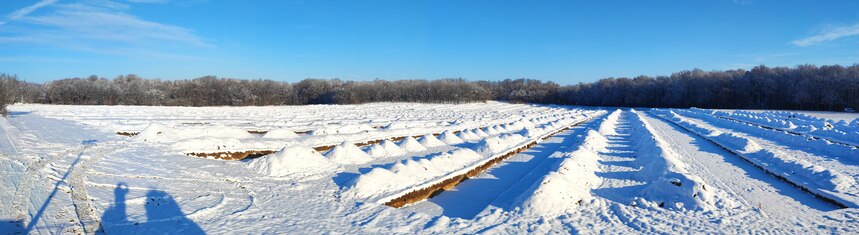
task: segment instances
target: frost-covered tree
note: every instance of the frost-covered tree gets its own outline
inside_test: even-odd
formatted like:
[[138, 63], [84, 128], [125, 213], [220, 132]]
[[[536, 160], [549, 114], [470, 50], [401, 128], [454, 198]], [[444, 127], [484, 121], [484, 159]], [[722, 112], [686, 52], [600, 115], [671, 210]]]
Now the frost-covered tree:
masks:
[[[20, 101], [59, 104], [126, 105], [165, 105], [198, 106], [247, 105], [342, 104], [352, 104], [372, 102], [427, 102], [444, 103], [477, 102], [488, 100], [515, 102], [601, 106], [733, 108], [840, 110], [846, 107], [859, 108], [859, 65], [845, 67], [837, 65], [830, 66], [799, 65], [791, 68], [758, 66], [750, 70], [704, 71], [699, 69], [678, 72], [668, 76], [624, 78], [606, 78], [590, 83], [581, 83], [562, 86], [556, 83], [524, 78], [495, 81], [468, 81], [463, 79], [343, 81], [338, 79], [306, 79], [294, 84], [269, 80], [246, 80], [208, 76], [187, 80], [164, 81], [155, 79], [144, 79], [133, 74], [107, 79], [93, 75], [85, 78], [69, 78], [38, 84], [14, 82], [4, 88], [18, 87], [5, 93], [17, 92]], [[4, 79], [17, 81], [14, 76], [2, 75]]]

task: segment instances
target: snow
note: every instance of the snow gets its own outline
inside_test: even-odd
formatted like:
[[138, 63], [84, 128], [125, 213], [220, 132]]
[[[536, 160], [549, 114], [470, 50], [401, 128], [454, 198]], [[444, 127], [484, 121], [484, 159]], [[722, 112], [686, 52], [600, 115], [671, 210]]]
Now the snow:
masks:
[[404, 190], [424, 182], [428, 180], [438, 178], [448, 174], [450, 170], [454, 170], [463, 168], [484, 157], [470, 149], [458, 148], [453, 150], [420, 158], [415, 160], [411, 159], [396, 163], [387, 169], [380, 167], [374, 168], [369, 172], [358, 177], [346, 193], [361, 198], [366, 198], [384, 196], [389, 193]]
[[367, 155], [377, 158], [387, 157], [388, 153], [385, 149], [381, 144], [373, 144], [373, 145], [368, 146], [366, 151]]
[[[594, 151], [584, 146], [564, 155], [564, 159], [547, 175], [532, 186], [527, 192], [533, 192], [523, 194], [524, 198], [519, 199], [523, 213], [541, 216], [552, 217], [567, 213], [571, 213], [585, 200], [592, 198], [590, 190], [601, 183], [601, 178], [597, 177], [595, 172], [597, 171], [600, 159]], [[591, 130], [587, 134], [583, 141], [587, 143], [605, 139], [598, 132]]]
[[331, 162], [316, 151], [310, 148], [297, 146], [284, 148], [277, 152], [263, 157], [252, 160], [247, 166], [259, 174], [269, 176], [281, 177], [296, 174], [309, 174], [322, 171], [330, 170], [332, 166]]
[[632, 110], [633, 115], [630, 121], [633, 130], [632, 137], [636, 143], [635, 147], [637, 155], [636, 161], [643, 166], [643, 170], [637, 176], [654, 181], [643, 190], [642, 197], [647, 200], [656, 202], [670, 208], [678, 209], [682, 208], [690, 210], [716, 210], [715, 190], [712, 186], [708, 188], [700, 177], [691, 174], [686, 170], [687, 166], [680, 160], [678, 156], [660, 136], [655, 135], [656, 131], [649, 122], [637, 110]]
[[482, 138], [478, 135], [472, 130], [464, 130], [457, 134], [458, 135], [456, 136], [465, 141], [469, 141], [478, 140]]
[[421, 137], [418, 141], [420, 144], [424, 146], [429, 148], [442, 146], [446, 145], [446, 144], [435, 137], [434, 135], [430, 134], [426, 134]]
[[355, 145], [349, 142], [345, 142], [336, 146], [327, 152], [325, 155], [330, 161], [341, 164], [354, 164], [365, 163], [371, 160], [373, 158]]
[[427, 150], [427, 148], [417, 141], [414, 137], [410, 136], [409, 136], [401, 140], [401, 141], [398, 146], [404, 151], [411, 152], [418, 152]]
[[476, 144], [473, 148], [476, 152], [483, 154], [490, 155], [502, 152], [504, 150], [509, 146], [505, 141], [498, 137], [487, 137], [482, 140]]
[[439, 140], [445, 144], [450, 145], [463, 143], [465, 141], [464, 140], [456, 136], [453, 132], [448, 130], [439, 135]]
[[263, 138], [282, 139], [291, 139], [299, 137], [300, 136], [293, 131], [288, 129], [275, 129], [267, 132], [262, 136]]
[[[757, 165], [794, 183], [808, 190], [849, 207], [859, 207], [859, 189], [854, 178], [848, 177], [841, 173], [813, 164], [806, 160], [785, 153], [777, 149], [771, 149], [763, 148], [753, 140], [733, 133], [725, 133], [686, 118], [672, 111], [664, 111], [658, 110], [654, 112], [667, 116], [671, 115], [670, 120], [699, 134], [705, 135], [708, 139], [728, 148], [732, 151]], [[713, 121], [716, 117], [707, 117]]]
[[402, 155], [406, 153], [406, 152], [392, 141], [390, 140], [383, 140], [382, 142], [377, 145], [379, 145], [383, 148], [386, 154], [386, 156], [393, 156]]
[[[260, 107], [179, 107], [12, 105], [9, 118], [0, 118], [0, 219], [0, 233], [52, 234], [57, 233], [157, 234], [172, 233], [289, 234], [326, 233], [373, 234], [424, 234], [623, 233], [627, 234], [748, 233], [855, 234], [859, 229], [859, 208], [841, 208], [814, 195], [830, 197], [847, 206], [856, 195], [859, 165], [849, 152], [840, 153], [837, 145], [806, 138], [822, 130], [851, 131], [851, 122], [827, 121], [808, 125], [800, 121], [786, 122], [784, 128], [804, 135], [794, 135], [718, 118], [705, 110], [641, 111], [490, 102], [470, 104], [425, 104], [393, 103]], [[531, 143], [537, 144], [430, 198], [398, 209], [384, 205], [384, 200], [460, 175], [495, 158]], [[186, 151], [236, 151], [267, 150], [275, 153], [241, 161], [228, 161], [187, 156]], [[333, 145], [345, 154], [320, 154], [312, 148]], [[115, 135], [119, 131], [142, 132], [134, 137]], [[430, 135], [443, 145], [426, 147], [432, 141]], [[269, 131], [260, 137], [247, 131]], [[764, 114], [772, 121], [780, 113]], [[349, 143], [376, 143], [360, 147]], [[315, 135], [299, 133], [322, 130]]]

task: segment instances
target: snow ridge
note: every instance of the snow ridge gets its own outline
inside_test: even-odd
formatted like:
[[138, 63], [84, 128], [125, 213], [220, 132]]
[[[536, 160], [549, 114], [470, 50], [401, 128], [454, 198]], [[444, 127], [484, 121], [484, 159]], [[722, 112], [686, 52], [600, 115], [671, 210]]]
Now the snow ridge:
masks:
[[647, 200], [656, 202], [669, 208], [695, 210], [711, 210], [716, 209], [715, 188], [706, 186], [701, 178], [688, 172], [684, 163], [680, 161], [678, 156], [661, 137], [657, 136], [653, 127], [638, 111], [632, 110], [633, 115], [630, 121], [633, 129], [632, 137], [636, 151], [636, 161], [644, 167], [637, 175], [641, 178], [652, 182], [642, 191], [642, 197]]
[[793, 157], [776, 150], [770, 150], [762, 148], [752, 140], [730, 133], [725, 133], [704, 127], [670, 110], [653, 109], [651, 112], [708, 139], [767, 171], [817, 195], [836, 202], [844, 206], [855, 208], [859, 208], [859, 192], [853, 179], [844, 175]]

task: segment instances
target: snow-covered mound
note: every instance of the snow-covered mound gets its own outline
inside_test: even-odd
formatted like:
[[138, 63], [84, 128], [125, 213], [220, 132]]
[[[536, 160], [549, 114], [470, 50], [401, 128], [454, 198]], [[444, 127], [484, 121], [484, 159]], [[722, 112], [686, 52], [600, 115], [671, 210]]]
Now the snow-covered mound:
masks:
[[439, 135], [438, 139], [448, 145], [459, 144], [464, 142], [461, 138], [457, 137], [453, 132], [448, 130]]
[[425, 135], [424, 135], [418, 139], [418, 142], [422, 145], [428, 148], [435, 147], [443, 146], [446, 145], [446, 144], [435, 137], [435, 136], [431, 134], [427, 134]]
[[336, 163], [345, 164], [356, 164], [365, 163], [373, 159], [370, 156], [352, 143], [345, 142], [336, 146], [327, 152], [325, 155], [329, 160]]
[[265, 133], [262, 137], [266, 138], [281, 139], [285, 139], [296, 138], [300, 136], [291, 130], [287, 129], [275, 129], [269, 131]]
[[387, 139], [378, 144], [384, 149], [387, 156], [396, 156], [405, 154], [406, 152], [395, 143], [392, 141]]
[[252, 160], [248, 165], [249, 168], [262, 175], [275, 176], [285, 176], [295, 174], [308, 174], [327, 171], [333, 168], [331, 162], [319, 153], [311, 148], [294, 146], [284, 148], [274, 153]]
[[482, 131], [488, 135], [493, 136], [500, 134], [501, 133], [496, 130], [497, 129], [493, 129], [490, 125], [490, 127], [486, 127], [481, 129]]
[[463, 140], [466, 141], [472, 141], [479, 140], [483, 137], [481, 137], [474, 132], [473, 130], [467, 129], [468, 130], [463, 130], [458, 133], [457, 136], [458, 137]]
[[405, 138], [400, 142], [399, 147], [403, 150], [407, 152], [418, 152], [427, 150], [427, 148], [418, 142], [414, 137], [409, 136]]
[[475, 128], [477, 129], [473, 129], [472, 132], [476, 135], [482, 138], [483, 137], [487, 137], [491, 135], [486, 132], [485, 132], [479, 128]]
[[377, 158], [387, 157], [389, 155], [388, 154], [384, 147], [380, 144], [375, 144], [368, 146], [366, 151], [367, 155]]
[[489, 137], [485, 138], [472, 147], [473, 150], [479, 153], [487, 155], [491, 155], [495, 154], [500, 153], [508, 148], [509, 146], [505, 141], [497, 137]]
[[517, 134], [503, 134], [498, 137], [508, 146], [512, 146], [520, 144], [526, 141], [527, 141], [527, 139], [521, 135]]
[[348, 194], [354, 196], [362, 198], [380, 197], [395, 192], [405, 190], [418, 185], [432, 179], [436, 179], [455, 171], [472, 165], [479, 160], [485, 157], [469, 149], [461, 148], [457, 148], [452, 150], [440, 153], [430, 155], [425, 158], [414, 160], [407, 160], [394, 164], [388, 168], [380, 167], [374, 168], [368, 172], [359, 176], [347, 190]]

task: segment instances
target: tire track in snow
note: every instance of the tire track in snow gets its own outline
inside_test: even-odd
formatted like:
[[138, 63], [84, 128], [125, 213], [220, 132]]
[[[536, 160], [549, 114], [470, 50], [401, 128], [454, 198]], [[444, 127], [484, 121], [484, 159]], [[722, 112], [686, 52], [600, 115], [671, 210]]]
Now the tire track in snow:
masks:
[[[89, 169], [92, 162], [98, 162], [108, 153], [116, 151], [119, 147], [117, 143], [109, 142], [102, 144], [86, 144], [78, 155], [81, 161], [74, 169], [70, 169], [71, 173], [67, 181], [70, 185], [72, 202], [79, 222], [86, 234], [95, 234], [97, 229], [101, 227], [100, 222], [97, 217], [93, 216], [94, 209], [90, 203], [89, 197], [86, 188], [86, 173]], [[88, 154], [86, 150], [92, 150]]]
[[25, 221], [25, 222], [30, 218], [27, 218], [29, 213], [28, 206], [30, 200], [30, 196], [34, 186], [34, 182], [37, 178], [38, 172], [45, 168], [46, 164], [53, 162], [58, 158], [70, 155], [76, 152], [80, 152], [83, 146], [77, 146], [60, 154], [52, 155], [47, 155], [46, 157], [38, 159], [34, 162], [30, 163], [20, 177], [17, 189], [16, 188], [15, 199], [12, 206], [13, 210], [18, 211], [16, 220]]

